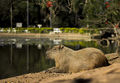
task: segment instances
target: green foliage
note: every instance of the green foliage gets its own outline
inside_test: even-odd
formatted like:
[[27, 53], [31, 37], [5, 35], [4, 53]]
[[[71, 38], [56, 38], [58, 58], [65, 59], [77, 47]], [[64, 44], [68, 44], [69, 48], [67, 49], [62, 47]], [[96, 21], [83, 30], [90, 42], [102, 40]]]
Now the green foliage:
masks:
[[69, 28], [65, 27], [67, 28], [60, 28], [60, 30], [64, 33], [78, 33], [79, 29], [77, 28]]
[[35, 27], [37, 28], [27, 28], [27, 30], [31, 33], [48, 33], [53, 30], [51, 29], [53, 28], [45, 27], [39, 28]]
[[64, 45], [74, 46], [79, 45], [82, 47], [98, 47], [98, 46], [97, 42], [93, 41], [71, 41], [71, 42], [66, 40], [65, 42], [65, 40], [63, 41]]
[[80, 30], [79, 28], [79, 33], [83, 34], [83, 33], [87, 32], [87, 30], [83, 28], [81, 28]]
[[[82, 11], [84, 18], [84, 19], [80, 21], [84, 23], [84, 26], [91, 27], [96, 26], [94, 27], [98, 26], [96, 27], [102, 27], [100, 26], [103, 21], [103, 17], [102, 19], [101, 16], [104, 12], [104, 0], [86, 0], [85, 4], [83, 8], [83, 13]], [[87, 26], [88, 25], [90, 26]]]
[[[110, 6], [111, 7], [107, 8], [106, 9], [105, 0], [29, 0], [29, 24], [32, 26], [39, 24], [42, 24], [44, 28], [45, 26], [49, 27], [50, 25], [50, 17], [52, 20], [52, 27], [92, 27], [90, 28], [99, 27], [104, 27], [108, 26], [104, 23], [107, 21], [108, 21], [113, 24], [115, 24], [120, 21], [120, 18], [118, 18], [120, 15], [120, 9], [119, 5], [120, 1], [118, 0], [109, 0]], [[27, 10], [27, 4], [25, 0], [12, 0], [14, 2], [11, 2], [11, 0], [2, 0], [1, 0], [0, 7], [0, 18], [1, 16], [0, 23], [0, 27], [10, 27], [10, 19], [11, 15], [10, 10], [12, 4], [12, 10], [13, 23], [13, 27], [16, 27], [16, 23], [18, 22], [22, 22], [23, 23], [23, 27], [26, 27], [27, 25], [27, 13], [26, 8]], [[53, 6], [49, 8], [46, 5], [47, 1], [53, 1]], [[67, 29], [66, 28], [65, 32], [72, 32], [71, 30]], [[74, 30], [72, 31], [75, 31], [76, 33], [80, 31]], [[35, 32], [33, 28], [32, 30], [29, 31]], [[80, 30], [81, 34], [82, 32]], [[51, 11], [51, 15], [50, 13]], [[40, 32], [42, 32], [41, 30]], [[47, 32], [46, 30], [45, 32]]]
[[[1, 31], [2, 29], [4, 33], [11, 32], [11, 31], [14, 33], [23, 33], [27, 31], [25, 30], [28, 30], [28, 33], [49, 33], [54, 30], [52, 29], [54, 28], [46, 27], [39, 28], [37, 27], [32, 27], [26, 28], [22, 27], [24, 28], [17, 28], [12, 29], [12, 30], [10, 28], [4, 28], [0, 29]], [[95, 28], [95, 29], [82, 28], [78, 29], [80, 28], [77, 28], [73, 27], [75, 28], [65, 27], [66, 28], [62, 27], [60, 28], [59, 28], [62, 32], [63, 33], [77, 33], [84, 34], [88, 33], [93, 34], [99, 34], [100, 29]], [[17, 31], [15, 32], [14, 31], [14, 29]]]
[[111, 22], [109, 23], [115, 24], [119, 22], [120, 21], [119, 17], [120, 15], [119, 11], [120, 13], [120, 6], [119, 8], [120, 4], [119, 5], [120, 1], [118, 0], [113, 1], [109, 2], [110, 6], [110, 7], [106, 9], [105, 14], [106, 21]]

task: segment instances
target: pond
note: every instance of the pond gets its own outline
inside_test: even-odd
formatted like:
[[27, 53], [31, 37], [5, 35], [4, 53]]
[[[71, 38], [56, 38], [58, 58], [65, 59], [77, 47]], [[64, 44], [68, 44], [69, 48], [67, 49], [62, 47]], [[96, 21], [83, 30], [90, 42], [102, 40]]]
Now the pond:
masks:
[[48, 48], [52, 48], [53, 46], [58, 44], [62, 44], [72, 49], [77, 50], [87, 47], [94, 47], [100, 49], [105, 53], [111, 53], [116, 51], [117, 45], [116, 41], [110, 41], [110, 44], [108, 45], [104, 44], [104, 42], [100, 44], [99, 39], [98, 41], [94, 40], [89, 41], [81, 40], [62, 40], [58, 38], [59, 39], [42, 38], [24, 38], [16, 37], [18, 38], [12, 37], [0, 37], [0, 79], [2, 79], [11, 77], [25, 74], [30, 73], [39, 72], [54, 66], [54, 61], [52, 60], [46, 59], [46, 50], [47, 52]]

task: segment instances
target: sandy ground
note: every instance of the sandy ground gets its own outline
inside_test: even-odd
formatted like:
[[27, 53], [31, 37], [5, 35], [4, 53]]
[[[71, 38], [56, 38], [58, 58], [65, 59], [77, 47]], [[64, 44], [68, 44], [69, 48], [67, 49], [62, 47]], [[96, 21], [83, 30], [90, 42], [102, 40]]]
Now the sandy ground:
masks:
[[106, 55], [106, 56], [111, 64], [110, 66], [98, 68], [90, 70], [82, 71], [78, 73], [55, 73], [54, 70], [56, 68], [51, 68], [47, 70], [37, 73], [31, 73], [19, 76], [9, 78], [5, 79], [1, 79], [0, 82], [1, 83], [120, 83], [120, 58], [115, 55]]

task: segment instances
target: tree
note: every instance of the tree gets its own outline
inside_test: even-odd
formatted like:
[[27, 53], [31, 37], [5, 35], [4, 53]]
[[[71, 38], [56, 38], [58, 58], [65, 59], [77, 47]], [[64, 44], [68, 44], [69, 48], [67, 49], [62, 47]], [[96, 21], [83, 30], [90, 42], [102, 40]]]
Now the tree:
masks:
[[82, 12], [79, 10], [82, 10], [82, 8], [84, 4], [83, 5], [84, 2], [80, 0], [71, 0], [72, 5], [72, 9], [75, 14], [75, 25], [78, 25], [78, 13], [79, 11]]
[[[29, 17], [30, 25], [41, 24], [48, 27], [50, 24], [50, 16], [51, 18], [53, 27], [105, 27], [109, 25], [110, 23], [114, 25], [117, 24], [120, 20], [118, 17], [120, 14], [120, 7], [119, 9], [120, 1], [118, 0], [29, 0]], [[9, 27], [10, 25], [10, 8], [12, 3], [13, 16], [13, 26], [15, 27], [16, 22], [22, 22], [24, 27], [26, 26], [26, 22], [27, 16], [26, 18], [27, 12], [26, 13], [27, 4], [26, 0], [12, 0], [14, 2], [12, 2], [9, 0], [0, 0], [1, 1], [0, 6], [0, 15], [1, 17], [0, 22], [0, 26], [5, 27]], [[51, 7], [47, 7], [47, 2], [52, 2]], [[51, 11], [51, 16], [50, 14]]]
[[110, 6], [106, 8], [105, 14], [106, 18], [105, 16], [106, 20], [106, 21], [110, 22], [108, 23], [117, 24], [119, 21], [120, 23], [120, 17], [119, 19], [120, 13], [120, 6], [119, 8], [120, 4], [120, 1], [118, 0], [114, 0], [116, 1], [112, 0], [108, 2], [110, 3], [109, 4]]
[[120, 1], [118, 0], [113, 1], [115, 0], [110, 0], [112, 1], [107, 1], [106, 4], [105, 19], [106, 23], [107, 21], [107, 26], [111, 28], [111, 27], [115, 29], [114, 30], [116, 34], [117, 37], [118, 35], [117, 28], [119, 28], [120, 18], [119, 19], [120, 13], [120, 6], [119, 8], [120, 4]]
[[86, 0], [84, 4], [83, 10], [83, 14], [84, 18], [82, 21], [84, 24], [83, 23], [84, 26], [87, 25], [86, 27], [96, 27], [97, 26], [98, 27], [102, 22], [101, 15], [103, 15], [104, 9], [104, 0]]
[[0, 0], [0, 18], [1, 16], [0, 22], [0, 26], [3, 27], [8, 27], [10, 24], [9, 14], [10, 10], [9, 12], [10, 4], [9, 6], [10, 1], [8, 0]]

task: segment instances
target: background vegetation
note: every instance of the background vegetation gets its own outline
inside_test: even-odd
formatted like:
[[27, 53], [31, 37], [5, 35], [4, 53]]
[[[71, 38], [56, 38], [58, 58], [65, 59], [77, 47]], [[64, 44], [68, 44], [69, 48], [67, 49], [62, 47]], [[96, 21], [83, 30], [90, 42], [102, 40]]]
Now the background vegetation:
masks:
[[[120, 17], [120, 1], [118, 0], [28, 0], [29, 2], [29, 22], [30, 26], [41, 24], [44, 26], [42, 27], [49, 27], [50, 25], [50, 16], [52, 19], [52, 27], [93, 27], [91, 28], [99, 27], [103, 27], [110, 26], [107, 24], [115, 24], [119, 22], [120, 20], [119, 15]], [[11, 7], [12, 5], [13, 15], [13, 27], [15, 27], [17, 22], [21, 22], [23, 23], [23, 27], [26, 27], [27, 25], [27, 12], [26, 14], [27, 6], [27, 0], [0, 0], [0, 27], [10, 27], [10, 20], [11, 12], [10, 14]], [[47, 5], [46, 5], [48, 1], [52, 1], [52, 7], [47, 7]], [[51, 16], [50, 14], [51, 11]]]
[[[53, 28], [49, 27], [41, 27], [43, 28], [33, 27], [26, 28], [20, 27], [22, 28], [12, 28], [12, 31], [11, 28], [1, 28], [0, 31], [2, 33], [11, 33], [9, 32], [16, 33], [49, 33], [53, 31]], [[94, 28], [96, 29], [83, 28], [69, 27], [61, 27], [59, 28], [62, 33], [75, 33], [86, 34], [90, 35], [88, 34], [99, 34], [101, 30], [102, 32], [103, 28]]]

